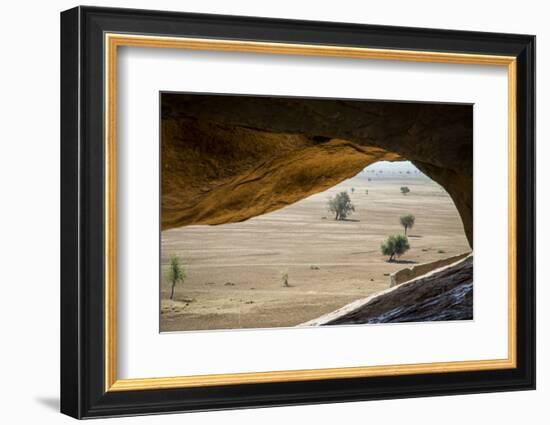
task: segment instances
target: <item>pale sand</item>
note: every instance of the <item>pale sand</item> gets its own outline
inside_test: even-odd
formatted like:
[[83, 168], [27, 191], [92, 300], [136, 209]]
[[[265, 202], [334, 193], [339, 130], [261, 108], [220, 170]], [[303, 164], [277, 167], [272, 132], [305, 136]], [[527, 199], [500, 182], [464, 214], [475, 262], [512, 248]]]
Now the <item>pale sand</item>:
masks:
[[[407, 212], [416, 215], [416, 225], [409, 232], [410, 249], [400, 260], [422, 263], [470, 251], [458, 213], [451, 199], [440, 186], [423, 176], [409, 177], [397, 174], [375, 177], [371, 182], [361, 175], [283, 209], [240, 223], [212, 226], [189, 226], [162, 232], [162, 240], [161, 331], [282, 327], [295, 326], [389, 287], [388, 274], [407, 266], [402, 263], [386, 263], [387, 257], [380, 254], [379, 245], [388, 235], [403, 232], [398, 218]], [[357, 210], [348, 221], [335, 221], [327, 210], [327, 197], [347, 189]], [[170, 286], [164, 275], [172, 253], [179, 255], [186, 266], [188, 276], [183, 284], [178, 284], [174, 300], [169, 300]], [[288, 272], [290, 287], [282, 287], [281, 272]], [[404, 184], [412, 190], [406, 197], [398, 191]], [[350, 193], [350, 187], [355, 187], [355, 194]]]

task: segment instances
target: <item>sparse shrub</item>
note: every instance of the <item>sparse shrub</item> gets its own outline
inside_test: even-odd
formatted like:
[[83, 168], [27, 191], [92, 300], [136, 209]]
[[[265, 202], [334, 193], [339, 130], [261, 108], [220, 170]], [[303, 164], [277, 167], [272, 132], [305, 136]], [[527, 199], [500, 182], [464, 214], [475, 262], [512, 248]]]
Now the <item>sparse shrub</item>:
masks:
[[348, 215], [355, 211], [355, 207], [351, 202], [351, 200], [347, 192], [340, 192], [333, 198], [329, 198], [328, 203], [328, 207], [329, 211], [335, 214], [335, 220], [342, 220], [346, 219]]
[[311, 265], [310, 268], [312, 270], [317, 270], [321, 269], [319, 267], [315, 265]]
[[366, 196], [367, 195], [368, 195], [369, 192], [367, 188], [365, 191]]
[[441, 254], [445, 253], [445, 251], [441, 249], [440, 248], [437, 252], [440, 254]]
[[412, 228], [414, 226], [415, 222], [415, 216], [411, 214], [407, 214], [400, 217], [400, 222], [403, 227], [404, 227], [405, 231], [405, 235], [407, 235], [407, 232], [408, 228]]
[[353, 186], [351, 189], [351, 193], [353, 194], [355, 190], [355, 189]]
[[281, 272], [281, 279], [284, 287], [288, 287], [290, 286], [288, 281], [289, 279], [289, 277], [287, 272], [283, 272], [282, 274]]
[[181, 265], [179, 257], [176, 255], [172, 255], [170, 262], [170, 266], [168, 272], [168, 279], [171, 284], [171, 292], [170, 299], [173, 299], [176, 284], [179, 282], [183, 282], [187, 276], [185, 268], [183, 265]]
[[406, 186], [402, 186], [400, 189], [401, 193], [404, 195], [408, 194], [410, 191], [410, 189]]
[[388, 261], [390, 262], [394, 261], [395, 257], [399, 257], [411, 248], [410, 247], [407, 237], [399, 234], [400, 235], [393, 235], [388, 237], [385, 242], [382, 243], [380, 248], [383, 255], [388, 255], [389, 257]]

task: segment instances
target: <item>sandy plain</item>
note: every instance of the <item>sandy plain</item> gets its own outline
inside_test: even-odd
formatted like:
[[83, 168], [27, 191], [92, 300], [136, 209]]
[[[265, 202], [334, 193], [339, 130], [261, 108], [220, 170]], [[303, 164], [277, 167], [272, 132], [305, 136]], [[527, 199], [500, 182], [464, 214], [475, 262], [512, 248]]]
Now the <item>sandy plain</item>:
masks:
[[[415, 263], [423, 263], [470, 251], [459, 215], [450, 197], [442, 188], [424, 175], [397, 171], [381, 173], [371, 171], [347, 180], [332, 188], [277, 211], [239, 223], [210, 226], [189, 226], [161, 232], [160, 331], [175, 331], [285, 327], [295, 326], [389, 287], [388, 274]], [[390, 263], [380, 252], [380, 245], [388, 235], [402, 233], [399, 217], [407, 212], [416, 216], [415, 226], [407, 232], [411, 249], [395, 263]], [[342, 191], [348, 191], [356, 210], [346, 221], [335, 221], [327, 208], [327, 199]], [[169, 300], [170, 284], [165, 276], [172, 254], [178, 255], [186, 268], [187, 278], [176, 286], [174, 300]], [[290, 287], [284, 287], [280, 276], [287, 272]], [[400, 186], [408, 186], [412, 192], [406, 195], [401, 194]]]

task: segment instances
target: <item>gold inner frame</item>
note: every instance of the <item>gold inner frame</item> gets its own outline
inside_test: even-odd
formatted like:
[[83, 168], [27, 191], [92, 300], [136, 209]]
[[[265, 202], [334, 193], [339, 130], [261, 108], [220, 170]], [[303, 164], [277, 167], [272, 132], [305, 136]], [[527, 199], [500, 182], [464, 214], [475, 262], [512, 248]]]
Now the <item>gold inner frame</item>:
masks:
[[[491, 370], [515, 368], [517, 363], [516, 352], [516, 284], [516, 261], [517, 245], [516, 222], [516, 88], [516, 57], [502, 56], [365, 48], [226, 40], [149, 36], [105, 33], [105, 177], [105, 236], [105, 391], [122, 391], [278, 382], [364, 377]], [[205, 375], [118, 379], [116, 369], [117, 358], [116, 291], [116, 185], [116, 148], [117, 50], [119, 46], [240, 52], [272, 54], [314, 56], [459, 64], [505, 66], [508, 73], [508, 358], [502, 359], [352, 367]]]

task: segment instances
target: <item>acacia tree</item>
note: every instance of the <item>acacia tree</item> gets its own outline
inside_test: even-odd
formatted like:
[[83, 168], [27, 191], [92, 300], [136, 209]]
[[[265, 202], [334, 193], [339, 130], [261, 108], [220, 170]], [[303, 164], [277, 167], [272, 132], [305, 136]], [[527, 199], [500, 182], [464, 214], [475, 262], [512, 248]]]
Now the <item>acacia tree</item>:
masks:
[[355, 207], [351, 202], [351, 200], [347, 192], [340, 192], [333, 198], [329, 198], [328, 203], [328, 207], [329, 211], [335, 214], [335, 220], [344, 220], [350, 214], [355, 211]]
[[287, 272], [282, 272], [281, 274], [281, 278], [284, 287], [290, 287], [288, 280], [289, 280], [289, 277]]
[[405, 195], [410, 192], [410, 189], [406, 186], [404, 186], [400, 188], [401, 193], [404, 195]]
[[395, 257], [399, 257], [411, 248], [410, 247], [407, 237], [399, 234], [400, 235], [393, 235], [388, 237], [385, 242], [382, 243], [380, 248], [383, 255], [388, 255], [389, 257], [388, 261], [390, 262], [394, 261]]
[[171, 284], [171, 292], [170, 299], [173, 299], [176, 284], [179, 282], [183, 282], [187, 276], [185, 268], [183, 265], [181, 265], [179, 257], [177, 255], [173, 255], [170, 260], [170, 267], [168, 273], [168, 279]]
[[412, 228], [414, 226], [415, 220], [415, 216], [411, 214], [407, 214], [400, 217], [400, 222], [403, 227], [404, 227], [405, 231], [405, 235], [406, 237], [407, 233], [408, 228]]

